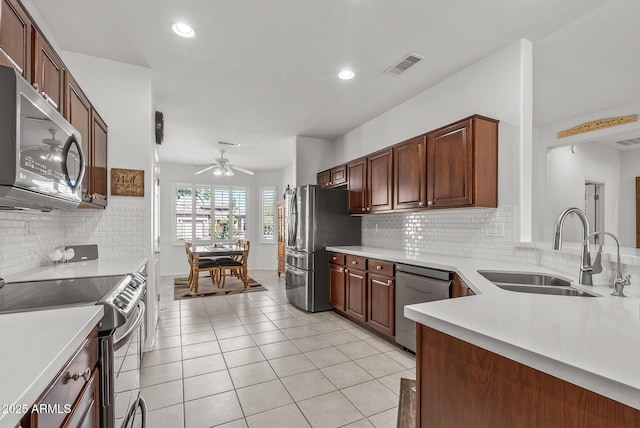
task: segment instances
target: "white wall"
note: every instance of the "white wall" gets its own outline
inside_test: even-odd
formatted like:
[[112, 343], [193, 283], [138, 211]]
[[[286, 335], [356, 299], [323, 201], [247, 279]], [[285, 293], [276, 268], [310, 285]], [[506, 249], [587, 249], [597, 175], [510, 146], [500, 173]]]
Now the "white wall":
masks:
[[[547, 207], [546, 220], [543, 226], [544, 234], [544, 240], [550, 242], [553, 236], [555, 220], [560, 212], [569, 207], [574, 206], [584, 210], [585, 204], [585, 180], [594, 181], [604, 184], [604, 197], [602, 201], [604, 210], [604, 230], [618, 235], [618, 212], [620, 188], [620, 169], [621, 163], [620, 152], [606, 147], [591, 143], [586, 143], [574, 147], [573, 152], [571, 146], [562, 147], [551, 150], [547, 155]], [[563, 242], [582, 242], [583, 232], [580, 221], [576, 218], [566, 221], [563, 231]], [[595, 225], [591, 225], [591, 232], [595, 231]]]
[[[640, 173], [638, 150], [620, 152], [618, 157], [604, 156], [598, 161], [593, 155], [588, 159], [590, 170], [586, 165], [578, 167], [571, 164], [567, 168], [578, 168], [577, 173], [582, 174], [581, 179], [603, 175], [602, 170], [618, 169], [620, 175], [617, 180], [619, 188], [616, 194], [606, 188], [605, 217], [616, 223], [608, 222], [604, 227], [610, 232], [616, 234], [624, 247], [635, 247], [635, 182], [631, 183]], [[558, 148], [566, 153], [571, 145], [575, 146], [576, 155], [579, 157], [584, 155], [581, 149], [597, 143], [613, 142], [640, 136], [640, 121], [561, 138], [557, 137], [558, 132], [595, 120], [640, 113], [640, 101], [613, 107], [586, 115], [557, 122], [536, 130], [534, 147], [537, 151]], [[543, 214], [535, 216], [534, 231], [537, 240], [550, 241], [555, 219], [559, 212], [571, 205], [568, 200], [562, 201], [562, 196], [556, 193], [557, 179], [550, 183], [547, 173], [544, 178], [536, 181], [535, 195], [544, 195], [537, 198], [539, 203], [545, 206]], [[548, 155], [534, 157], [534, 171], [548, 171], [547, 163]], [[574, 197], [571, 202], [580, 208], [585, 204]], [[569, 232], [571, 237], [578, 232]], [[566, 225], [571, 229], [575, 227], [569, 225], [572, 221]]]
[[640, 149], [635, 150], [622, 152], [621, 165], [619, 209], [619, 230], [625, 232], [618, 235], [622, 246], [629, 247], [636, 247], [636, 209], [640, 208], [636, 206], [636, 177], [640, 176]]
[[198, 184], [248, 187], [249, 191], [247, 213], [249, 220], [247, 231], [247, 238], [251, 243], [248, 263], [250, 269], [277, 269], [277, 242], [269, 243], [260, 242], [261, 216], [260, 187], [276, 186], [276, 196], [279, 200], [283, 192], [282, 185], [283, 180], [282, 171], [257, 171], [254, 176], [238, 173], [231, 177], [215, 177], [211, 174], [194, 175], [196, 170], [193, 166], [163, 162], [160, 166], [161, 172], [161, 191], [160, 204], [161, 208], [160, 223], [160, 275], [186, 275], [188, 271], [184, 245], [174, 243], [173, 226], [173, 206], [175, 199], [173, 188], [173, 183], [188, 184]]
[[334, 148], [333, 141], [303, 136], [296, 136], [296, 155], [295, 159], [296, 177], [296, 186], [308, 184], [316, 184], [317, 180], [317, 173], [330, 168], [335, 165], [334, 160]]
[[[513, 213], [516, 217], [510, 230], [506, 230], [502, 237], [516, 241], [530, 232], [530, 225], [521, 226], [522, 218], [530, 217], [531, 185], [531, 157], [520, 156], [531, 152], [531, 43], [525, 40], [518, 40], [472, 65], [438, 84], [353, 130], [335, 141], [335, 163], [342, 163], [442, 126], [474, 114], [480, 114], [500, 120], [499, 131], [499, 186], [498, 205], [504, 213]], [[367, 232], [375, 229], [376, 218], [364, 221], [364, 240], [368, 241]], [[471, 223], [474, 215], [471, 211], [463, 211]], [[486, 222], [494, 222], [499, 217], [490, 215]], [[438, 227], [425, 221], [424, 228]], [[401, 234], [390, 234], [401, 240], [405, 238]], [[410, 221], [406, 215], [403, 221]]]

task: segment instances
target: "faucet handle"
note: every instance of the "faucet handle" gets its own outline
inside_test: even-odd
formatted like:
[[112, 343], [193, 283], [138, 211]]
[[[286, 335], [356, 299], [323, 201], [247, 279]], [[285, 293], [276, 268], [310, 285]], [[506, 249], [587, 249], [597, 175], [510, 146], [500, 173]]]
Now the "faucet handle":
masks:
[[631, 276], [629, 273], [624, 279], [619, 271], [615, 276], [613, 285], [614, 291], [610, 295], [624, 297], [623, 288], [631, 284]]
[[591, 266], [591, 273], [593, 274], [597, 274], [602, 272], [601, 255], [602, 255], [603, 245], [600, 245], [595, 259], [592, 265]]

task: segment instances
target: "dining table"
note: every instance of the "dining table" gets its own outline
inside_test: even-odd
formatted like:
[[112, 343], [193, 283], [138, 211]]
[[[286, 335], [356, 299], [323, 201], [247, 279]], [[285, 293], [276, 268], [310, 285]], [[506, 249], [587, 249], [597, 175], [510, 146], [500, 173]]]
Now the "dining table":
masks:
[[233, 244], [223, 245], [206, 245], [196, 245], [192, 246], [192, 252], [199, 255], [199, 258], [230, 256], [228, 257], [242, 255], [244, 247]]
[[[200, 245], [193, 245], [191, 248], [192, 254], [197, 255], [200, 260], [208, 258], [221, 257], [228, 257], [241, 256], [247, 249], [243, 246], [235, 244], [202, 244]], [[248, 277], [246, 269], [246, 265], [242, 269], [242, 275], [238, 277], [242, 280], [245, 288], [248, 286]], [[195, 292], [197, 292], [197, 285], [198, 281], [196, 279], [195, 284]], [[224, 275], [223, 269], [220, 274]], [[224, 287], [224, 280], [221, 285]]]

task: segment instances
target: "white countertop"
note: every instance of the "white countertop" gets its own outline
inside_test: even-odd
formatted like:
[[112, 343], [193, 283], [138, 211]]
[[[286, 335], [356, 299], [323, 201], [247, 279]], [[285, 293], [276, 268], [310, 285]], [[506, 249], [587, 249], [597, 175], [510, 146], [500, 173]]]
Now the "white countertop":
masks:
[[103, 314], [103, 307], [90, 305], [71, 308], [26, 312], [0, 315], [0, 331], [2, 331], [2, 345], [0, 349], [0, 427], [13, 428], [25, 414], [15, 412], [15, 406], [23, 406], [31, 407], [100, 320]]
[[55, 280], [60, 279], [103, 276], [125, 275], [132, 272], [148, 261], [146, 257], [141, 256], [136, 258], [129, 257], [125, 257], [66, 263], [44, 266], [22, 273], [13, 274], [4, 278], [6, 282], [31, 281], [35, 281], [48, 279]]
[[[640, 410], [640, 279], [632, 277], [632, 286], [624, 288], [625, 298], [610, 296], [611, 288], [582, 286], [575, 283], [577, 279], [540, 266], [489, 260], [424, 254], [417, 256], [396, 250], [355, 246], [351, 247], [328, 247], [326, 250], [457, 272], [478, 295], [405, 306], [405, 316], [415, 321], [605, 396]], [[600, 296], [592, 298], [545, 295], [514, 292], [500, 289], [476, 272], [481, 269], [551, 273], [572, 280], [572, 285]]]

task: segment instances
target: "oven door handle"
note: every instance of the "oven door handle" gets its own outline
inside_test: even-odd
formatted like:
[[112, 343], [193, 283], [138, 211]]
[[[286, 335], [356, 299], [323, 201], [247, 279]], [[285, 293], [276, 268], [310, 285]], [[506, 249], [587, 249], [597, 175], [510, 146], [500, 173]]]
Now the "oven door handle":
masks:
[[116, 341], [114, 343], [114, 351], [116, 351], [122, 347], [127, 341], [135, 332], [135, 331], [140, 325], [144, 317], [145, 311], [145, 307], [144, 302], [140, 301], [138, 304], [140, 311], [136, 320], [126, 333]]

